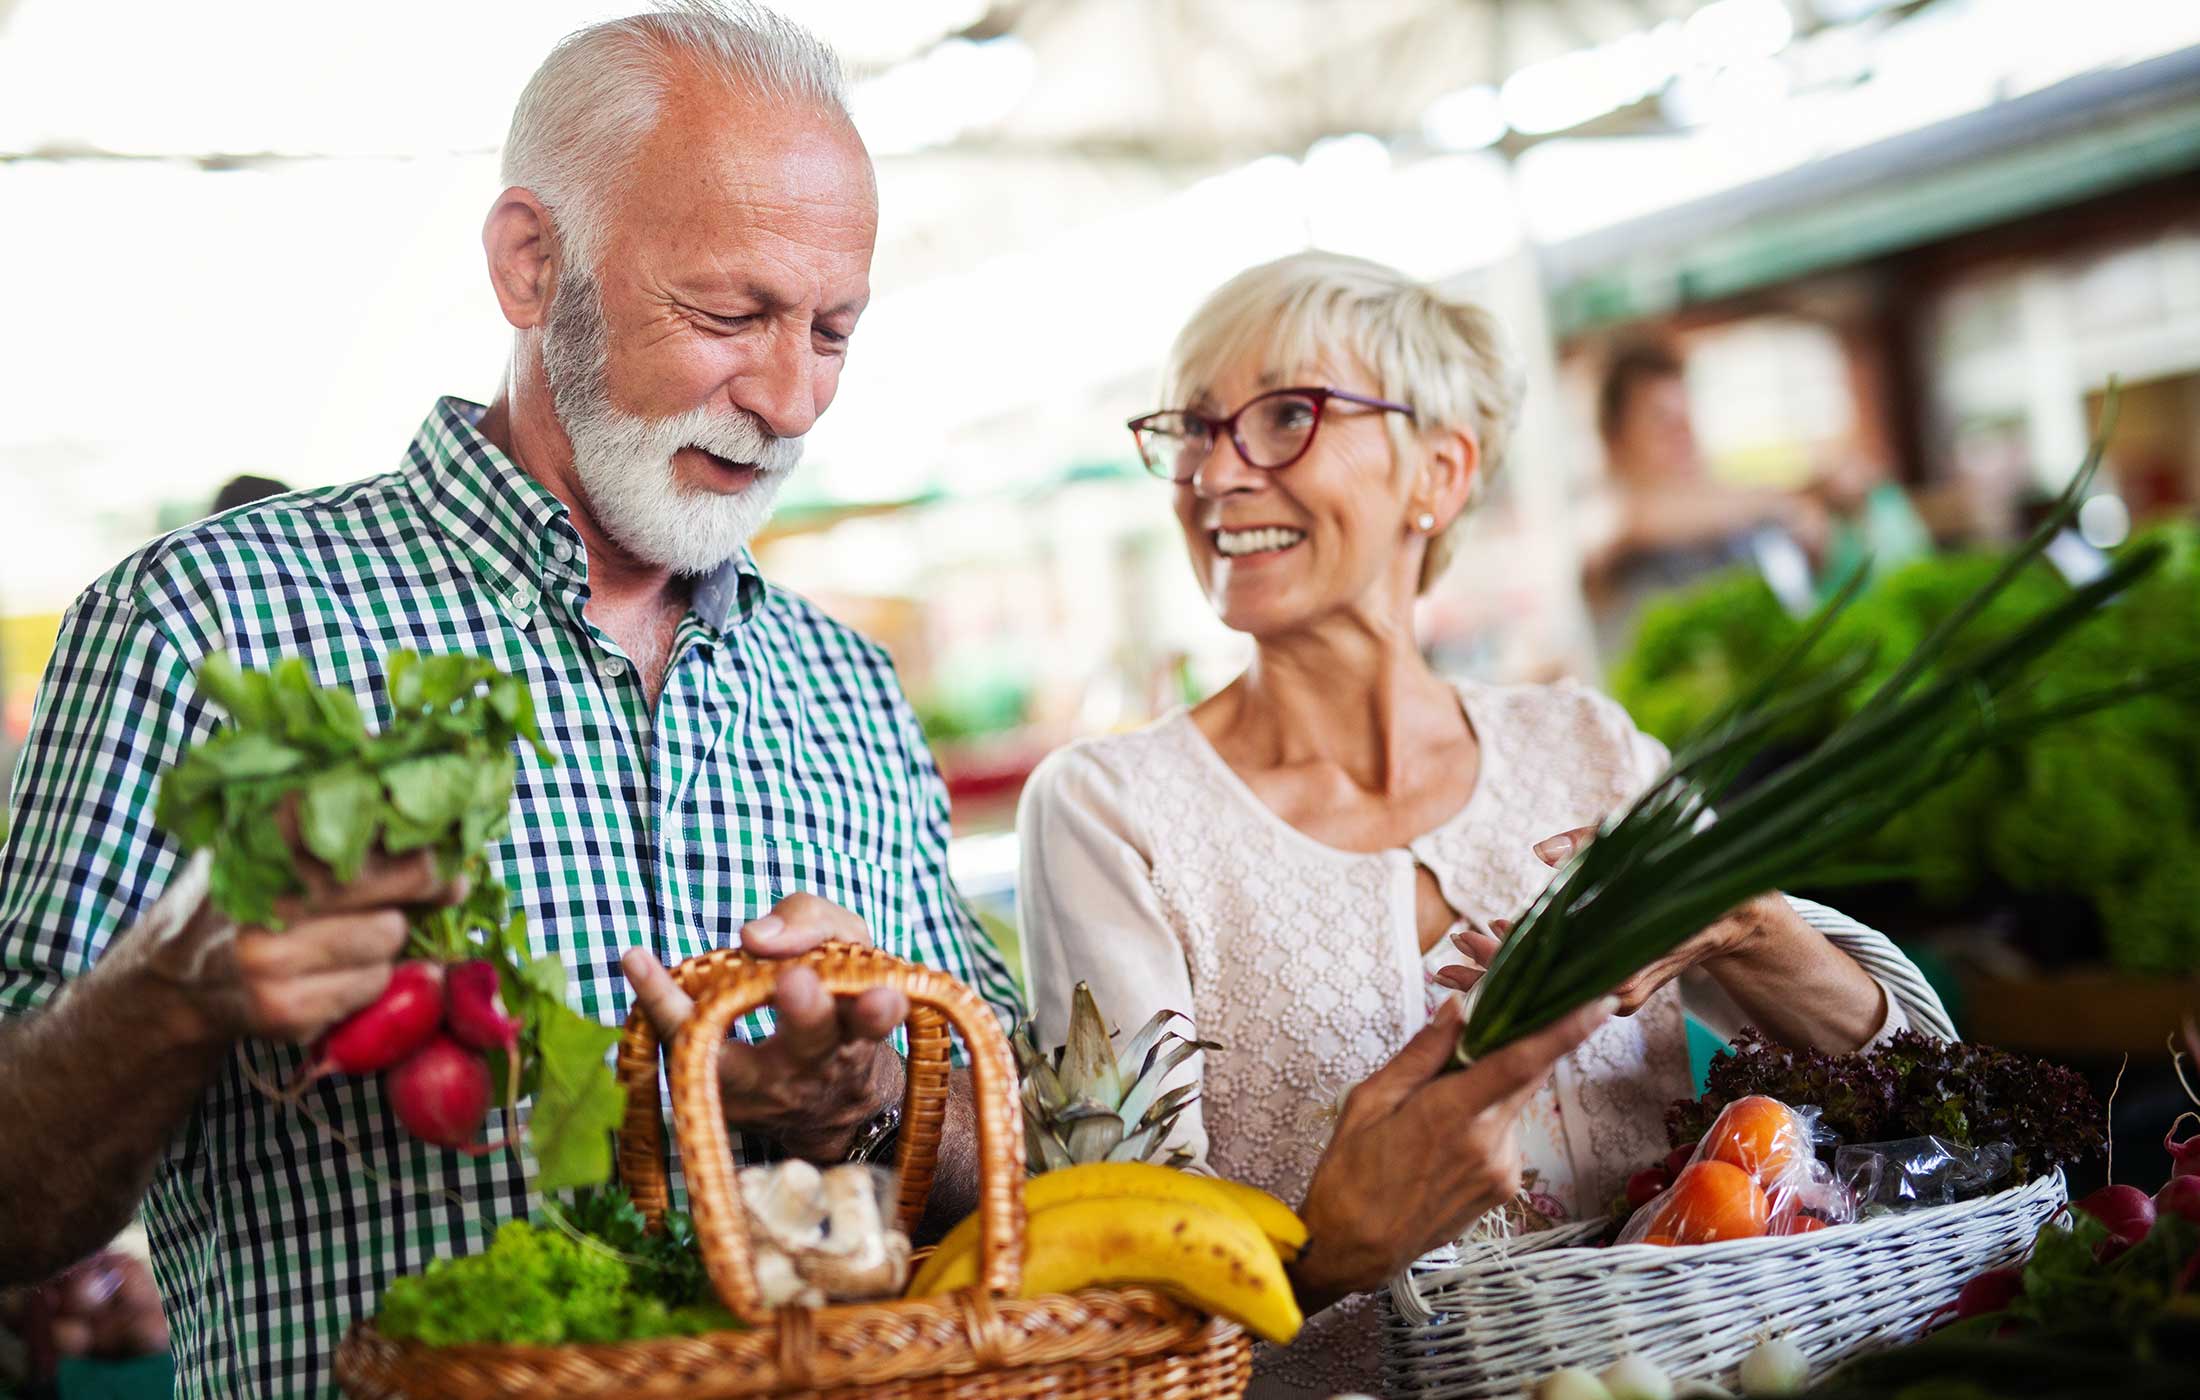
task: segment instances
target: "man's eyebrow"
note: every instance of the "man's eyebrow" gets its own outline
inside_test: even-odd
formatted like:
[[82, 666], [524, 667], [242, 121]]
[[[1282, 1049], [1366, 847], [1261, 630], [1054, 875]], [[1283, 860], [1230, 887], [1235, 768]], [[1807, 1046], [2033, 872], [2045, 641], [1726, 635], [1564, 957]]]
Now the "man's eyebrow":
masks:
[[[706, 298], [711, 295], [732, 295], [746, 300], [767, 311], [778, 312], [793, 308], [798, 304], [762, 283], [745, 281], [731, 287], [709, 292], [698, 290], [697, 294]], [[845, 300], [821, 313], [825, 317], [859, 314], [867, 307], [871, 295], [867, 291]]]

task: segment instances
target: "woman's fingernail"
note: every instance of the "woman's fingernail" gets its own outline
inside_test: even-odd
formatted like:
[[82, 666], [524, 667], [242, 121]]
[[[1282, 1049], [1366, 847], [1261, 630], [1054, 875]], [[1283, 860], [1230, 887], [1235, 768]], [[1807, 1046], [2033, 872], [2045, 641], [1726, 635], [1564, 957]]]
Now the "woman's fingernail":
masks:
[[1615, 995], [1607, 995], [1598, 1004], [1598, 1008], [1604, 1016], [1609, 1017], [1617, 1012], [1621, 1004], [1620, 998]]
[[1556, 864], [1565, 859], [1574, 850], [1574, 841], [1570, 834], [1561, 833], [1538, 843], [1533, 849], [1535, 854], [1547, 863]]

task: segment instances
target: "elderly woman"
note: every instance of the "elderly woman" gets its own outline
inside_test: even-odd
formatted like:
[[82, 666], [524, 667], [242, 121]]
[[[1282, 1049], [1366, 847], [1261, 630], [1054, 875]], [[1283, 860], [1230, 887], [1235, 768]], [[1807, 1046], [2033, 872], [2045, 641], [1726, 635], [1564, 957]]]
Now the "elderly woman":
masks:
[[[1436, 1017], [1496, 945], [1486, 930], [1523, 910], [1571, 848], [1661, 772], [1668, 755], [1611, 700], [1581, 686], [1454, 683], [1431, 670], [1414, 642], [1413, 604], [1445, 568], [1459, 522], [1502, 459], [1517, 414], [1518, 383], [1490, 314], [1363, 260], [1306, 252], [1246, 271], [1213, 294], [1178, 338], [1164, 370], [1164, 408], [1132, 422], [1143, 461], [1169, 484], [1193, 570], [1220, 619], [1256, 644], [1247, 671], [1203, 703], [1135, 732], [1085, 741], [1051, 757], [1030, 780], [1020, 814], [1024, 878], [1019, 908], [1041, 1032], [1061, 1040], [1073, 984], [1087, 981], [1111, 1023], [1136, 1027], [1161, 1007], [1182, 1011], [1222, 1050], [1187, 1068], [1201, 1089], [1183, 1144], [1211, 1169], [1306, 1204], [1313, 1239], [1302, 1264], [1330, 1267], [1322, 1287], [1299, 1275], [1309, 1305], [1382, 1282], [1336, 1261], [1410, 1257], [1418, 1224], [1398, 1199], [1435, 1211], [1424, 1177], [1464, 1153], [1514, 1153], [1537, 1212], [1597, 1215], [1631, 1171], [1663, 1156], [1662, 1109], [1690, 1090], [1683, 1007], [1724, 1031], [1752, 1022], [1785, 1042], [1848, 1051], [1909, 1024], [1902, 1002], [1777, 895], [1752, 901], [1619, 989], [1619, 1010], [1538, 1082], [1497, 1149], [1438, 1128], [1411, 1151], [1360, 1155], [1348, 1181], [1335, 1162], [1349, 1132], [1330, 1137], [1340, 1097]], [[1320, 1396], [1377, 1384], [1376, 1316], [1363, 1295], [1312, 1318], [1299, 1343], [1261, 1358], [1257, 1395]]]

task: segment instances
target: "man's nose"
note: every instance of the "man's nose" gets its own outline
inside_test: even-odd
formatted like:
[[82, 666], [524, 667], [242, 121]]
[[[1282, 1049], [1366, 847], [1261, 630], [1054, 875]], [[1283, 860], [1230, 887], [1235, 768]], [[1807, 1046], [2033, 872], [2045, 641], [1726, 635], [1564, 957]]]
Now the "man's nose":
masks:
[[750, 364], [733, 386], [734, 405], [754, 415], [767, 430], [780, 437], [800, 437], [808, 432], [818, 418], [816, 360], [806, 328], [777, 327], [762, 359]]

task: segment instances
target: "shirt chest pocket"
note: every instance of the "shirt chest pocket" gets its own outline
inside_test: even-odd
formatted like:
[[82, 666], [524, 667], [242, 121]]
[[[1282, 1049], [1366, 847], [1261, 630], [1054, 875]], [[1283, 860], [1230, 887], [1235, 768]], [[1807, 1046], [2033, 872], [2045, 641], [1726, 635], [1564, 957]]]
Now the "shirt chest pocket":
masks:
[[[905, 957], [907, 950], [907, 912], [911, 893], [907, 874], [831, 845], [780, 839], [765, 846], [761, 885], [754, 893], [758, 913], [762, 913], [794, 893], [808, 893], [850, 910], [865, 922], [876, 945]], [[729, 942], [735, 929], [725, 931]]]

